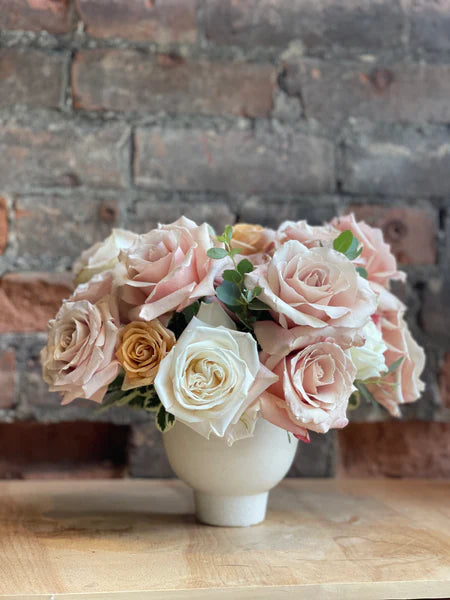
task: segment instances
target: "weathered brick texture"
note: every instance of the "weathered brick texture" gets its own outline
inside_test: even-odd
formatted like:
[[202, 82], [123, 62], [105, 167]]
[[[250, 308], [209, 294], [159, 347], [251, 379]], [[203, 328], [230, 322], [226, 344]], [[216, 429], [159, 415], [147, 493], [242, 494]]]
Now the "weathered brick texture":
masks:
[[69, 0], [2, 0], [2, 4], [0, 12], [0, 29], [18, 30], [37, 31], [35, 32], [46, 31], [53, 33], [66, 33], [69, 29]]
[[427, 136], [422, 130], [414, 128], [397, 128], [384, 126], [367, 131], [359, 131], [350, 135], [345, 143], [343, 161], [342, 186], [345, 191], [358, 194], [375, 194], [401, 196], [447, 196], [450, 192], [450, 179], [448, 175], [450, 168], [450, 149], [448, 129], [444, 127], [432, 128]]
[[[82, 250], [107, 236], [112, 227], [128, 227], [140, 233], [183, 214], [199, 222], [208, 221], [218, 231], [235, 222], [253, 222], [276, 228], [281, 221], [305, 219], [315, 225], [352, 209], [358, 218], [380, 227], [409, 280], [393, 288], [408, 308], [408, 323], [427, 353], [426, 390], [418, 403], [403, 407], [404, 421], [392, 422], [385, 411], [369, 405], [352, 413], [350, 427], [335, 435], [315, 436], [309, 446], [301, 445], [291, 476], [335, 476], [338, 462], [341, 475], [449, 476], [447, 429], [450, 422], [450, 307], [450, 0], [2, 0], [0, 11], [0, 425], [0, 477], [59, 476], [63, 472], [88, 476], [170, 476], [160, 437], [147, 413], [119, 408], [98, 415], [91, 401], [77, 401], [64, 408], [42, 380], [39, 353], [45, 342], [45, 327], [71, 289], [70, 266]], [[32, 445], [44, 448], [34, 460]], [[23, 452], [16, 440], [27, 439]]]
[[273, 133], [233, 130], [222, 134], [211, 130], [200, 130], [156, 129], [140, 129], [136, 132], [135, 169], [135, 178], [138, 185], [152, 189], [169, 189], [199, 191], [262, 192], [292, 193], [299, 192], [326, 192], [332, 190], [334, 183], [334, 157], [332, 144], [324, 139], [293, 132]]
[[374, 51], [397, 46], [403, 30], [403, 21], [400, 3], [396, 0], [337, 0], [241, 0], [206, 0], [204, 4], [206, 16], [206, 34], [209, 39], [219, 44], [236, 45], [249, 49], [258, 46], [270, 46], [285, 47], [291, 42], [299, 42], [309, 50], [339, 46], [346, 48], [361, 48]]
[[403, 265], [410, 264], [434, 264], [436, 260], [436, 249], [437, 219], [431, 209], [425, 210], [420, 208], [404, 207], [389, 207], [381, 205], [350, 205], [349, 210], [355, 213], [356, 219], [365, 221], [372, 226], [381, 228], [385, 239], [389, 244], [399, 263]]
[[124, 187], [127, 182], [127, 173], [124, 166], [129, 150], [129, 130], [125, 125], [116, 123], [95, 126], [87, 124], [79, 125], [75, 122], [65, 121], [58, 118], [43, 124], [39, 122], [23, 124], [14, 120], [0, 126], [0, 152], [9, 158], [0, 164], [0, 180], [3, 186], [12, 189], [35, 186], [51, 186], [74, 187], [81, 185], [90, 185], [94, 187]]
[[50, 54], [45, 52], [32, 50], [0, 49], [0, 108], [7, 108], [14, 104], [20, 104], [32, 106], [58, 107], [62, 96], [63, 70], [65, 63], [65, 57], [61, 54]]
[[365, 477], [370, 476], [440, 478], [450, 478], [450, 423], [430, 423], [414, 422], [395, 422], [363, 424], [352, 424], [340, 431], [338, 437], [341, 456], [339, 475], [347, 477]]
[[72, 288], [71, 283], [71, 278], [64, 274], [31, 272], [29, 273], [11, 273], [4, 276], [0, 280], [0, 333], [13, 332], [45, 331], [48, 320], [54, 317], [63, 299], [69, 296]]
[[127, 50], [97, 50], [79, 53], [74, 61], [72, 74], [74, 105], [77, 109], [96, 110], [109, 110], [144, 113], [164, 111], [172, 113], [211, 115], [232, 115], [252, 117], [268, 116], [272, 108], [272, 101], [276, 80], [276, 69], [270, 65], [197, 61], [186, 60], [178, 56], [162, 55], [152, 58], [135, 51]]
[[285, 68], [285, 84], [289, 94], [302, 96], [305, 110], [307, 116], [327, 125], [340, 126], [352, 118], [363, 118], [378, 122], [431, 122], [444, 123], [450, 121], [450, 108], [448, 100], [450, 93], [450, 64], [398, 63], [374, 63], [340, 61], [336, 62], [304, 59], [288, 63]]
[[149, 41], [161, 44], [167, 44], [173, 42], [194, 42], [197, 36], [196, 7], [196, 0], [134, 0], [130, 2], [126, 0], [115, 0], [106, 6], [104, 0], [75, 0], [78, 12], [90, 35], [101, 38], [117, 37], [137, 41]]

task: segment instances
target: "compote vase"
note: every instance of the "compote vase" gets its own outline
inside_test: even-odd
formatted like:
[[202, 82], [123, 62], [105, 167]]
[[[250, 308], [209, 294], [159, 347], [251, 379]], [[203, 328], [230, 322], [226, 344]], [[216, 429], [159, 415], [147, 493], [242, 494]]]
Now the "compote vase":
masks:
[[298, 441], [284, 430], [260, 418], [256, 424], [254, 436], [237, 441], [230, 447], [223, 438], [212, 435], [208, 440], [181, 422], [176, 422], [173, 428], [163, 435], [165, 449], [171, 466], [178, 477], [193, 489], [197, 518], [204, 523], [217, 526], [251, 526], [265, 520], [269, 491], [281, 481], [289, 470], [295, 456]]

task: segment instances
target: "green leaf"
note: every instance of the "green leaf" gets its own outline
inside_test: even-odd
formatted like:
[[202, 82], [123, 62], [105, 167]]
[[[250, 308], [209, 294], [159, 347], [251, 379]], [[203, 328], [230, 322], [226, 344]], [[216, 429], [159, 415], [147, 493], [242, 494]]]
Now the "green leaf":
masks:
[[333, 245], [333, 249], [344, 254], [350, 249], [354, 236], [350, 230], [345, 230], [334, 240]]
[[197, 315], [198, 311], [199, 311], [200, 305], [199, 301], [197, 301], [192, 304], [186, 307], [182, 312], [186, 321], [186, 324], [189, 324], [193, 317]]
[[230, 256], [232, 257], [242, 252], [242, 248], [233, 248], [229, 253]]
[[174, 415], [166, 411], [165, 407], [162, 403], [157, 413], [155, 418], [155, 422], [157, 429], [163, 433], [169, 430], [173, 425], [175, 421]]
[[359, 266], [355, 268], [357, 269], [356, 270], [360, 276], [366, 279], [368, 278], [368, 273], [366, 269], [363, 267]]
[[359, 407], [360, 403], [360, 395], [358, 392], [354, 392], [350, 397], [349, 399], [348, 406], [348, 410], [351, 411], [355, 410]]
[[252, 310], [259, 311], [263, 311], [270, 310], [270, 307], [263, 302], [259, 299], [258, 298], [254, 298], [248, 305], [249, 309]]
[[227, 305], [232, 306], [237, 306], [241, 303], [240, 292], [239, 288], [235, 283], [225, 280], [216, 290], [216, 294], [219, 299], [220, 300]]
[[404, 359], [404, 357], [401, 357], [395, 361], [390, 365], [388, 369], [383, 375], [385, 376], [392, 373], [400, 366]]
[[358, 380], [355, 380], [354, 384], [357, 389], [360, 393], [363, 398], [370, 403], [374, 403], [377, 404], [377, 403], [374, 397], [363, 382]]
[[232, 236], [233, 232], [233, 229], [231, 225], [227, 225], [224, 231], [223, 236], [225, 241], [229, 244], [231, 241]]
[[222, 275], [224, 280], [233, 282], [237, 284], [239, 284], [242, 280], [242, 275], [238, 272], [235, 270], [225, 270]]
[[251, 262], [247, 259], [243, 259], [238, 263], [237, 268], [237, 269], [241, 275], [244, 275], [253, 271], [255, 269], [254, 268]]
[[353, 260], [357, 258], [361, 253], [362, 251], [362, 247], [358, 249], [359, 242], [357, 238], [353, 236], [352, 242], [349, 248], [345, 253], [345, 255], [349, 260]]
[[221, 248], [210, 248], [207, 252], [208, 257], [214, 259], [220, 259], [225, 258], [228, 254], [228, 253], [225, 249]]

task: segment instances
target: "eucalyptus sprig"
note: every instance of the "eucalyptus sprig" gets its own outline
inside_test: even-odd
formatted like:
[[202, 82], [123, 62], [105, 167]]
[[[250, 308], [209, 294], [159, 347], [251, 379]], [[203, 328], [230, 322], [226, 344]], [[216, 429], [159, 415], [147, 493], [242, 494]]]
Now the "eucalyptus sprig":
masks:
[[246, 328], [251, 330], [254, 323], [257, 319], [252, 313], [252, 311], [264, 311], [268, 310], [268, 306], [257, 298], [262, 292], [260, 285], [250, 289], [245, 286], [245, 276], [254, 270], [252, 263], [245, 258], [237, 262], [235, 256], [242, 252], [242, 248], [232, 248], [231, 243], [233, 231], [232, 226], [227, 226], [222, 235], [217, 237], [217, 241], [224, 243], [224, 248], [216, 247], [208, 250], [207, 255], [213, 259], [222, 259], [228, 257], [230, 258], [234, 268], [223, 270], [223, 281], [221, 285], [217, 287], [216, 292], [217, 297], [237, 316], [240, 321]]
[[[359, 241], [350, 230], [345, 230], [333, 241], [333, 249], [345, 255], [348, 259], [352, 261], [359, 257], [363, 251], [363, 247], [359, 245]], [[356, 270], [360, 276], [366, 279], [368, 278], [368, 274], [365, 268], [357, 265]]]

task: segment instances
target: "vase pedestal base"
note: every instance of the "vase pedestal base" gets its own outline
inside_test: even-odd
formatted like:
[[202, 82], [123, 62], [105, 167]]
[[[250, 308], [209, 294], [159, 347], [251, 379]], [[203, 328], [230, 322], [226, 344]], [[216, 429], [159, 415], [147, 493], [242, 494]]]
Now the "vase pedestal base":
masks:
[[203, 523], [216, 526], [244, 527], [261, 523], [265, 518], [269, 492], [264, 492], [259, 494], [242, 496], [229, 496], [215, 495], [199, 491], [194, 491], [194, 494], [197, 518]]

